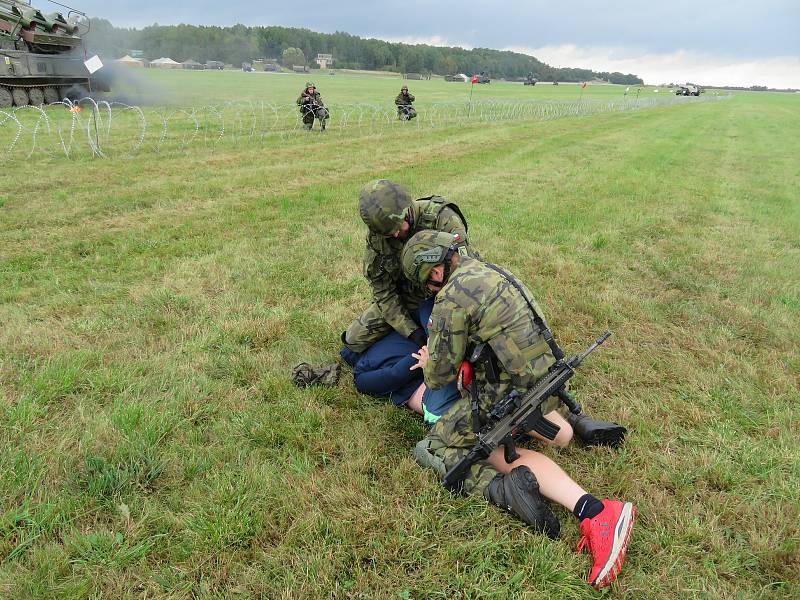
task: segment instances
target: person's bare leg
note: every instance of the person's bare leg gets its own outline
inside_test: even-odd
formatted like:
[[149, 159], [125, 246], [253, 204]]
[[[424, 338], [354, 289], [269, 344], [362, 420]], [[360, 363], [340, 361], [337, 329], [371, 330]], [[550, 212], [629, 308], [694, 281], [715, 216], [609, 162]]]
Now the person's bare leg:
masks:
[[573, 480], [551, 459], [537, 452], [522, 448], [517, 448], [520, 457], [511, 464], [505, 462], [502, 446], [501, 447], [492, 452], [488, 459], [491, 465], [501, 473], [508, 473], [517, 466], [527, 466], [535, 476], [538, 482], [540, 493], [545, 497], [563, 506], [568, 510], [572, 511], [580, 498], [588, 493]]
[[408, 408], [421, 415], [423, 414], [422, 401], [423, 395], [426, 388], [424, 383], [417, 388], [405, 405]]
[[549, 445], [556, 445], [560, 447], [567, 447], [573, 436], [573, 428], [560, 413], [556, 411], [552, 411], [543, 416], [560, 427], [560, 429], [554, 440], [550, 440], [533, 431], [529, 432], [530, 435], [542, 442]]

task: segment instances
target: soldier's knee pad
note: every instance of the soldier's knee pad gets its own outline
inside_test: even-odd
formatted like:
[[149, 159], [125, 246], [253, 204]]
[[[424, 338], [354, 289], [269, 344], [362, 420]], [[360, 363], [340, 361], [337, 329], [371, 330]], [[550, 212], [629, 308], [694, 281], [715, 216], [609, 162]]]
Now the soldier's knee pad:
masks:
[[486, 489], [484, 495], [488, 501], [510, 512], [524, 521], [538, 531], [553, 539], [558, 537], [560, 530], [560, 525], [547, 502], [540, 494], [538, 482], [528, 467], [524, 466], [518, 466], [509, 473], [497, 475]]
[[425, 438], [416, 444], [413, 453], [416, 462], [421, 466], [425, 468], [430, 468], [437, 472], [440, 478], [444, 477], [447, 470], [444, 461], [434, 453], [434, 449], [429, 438]]

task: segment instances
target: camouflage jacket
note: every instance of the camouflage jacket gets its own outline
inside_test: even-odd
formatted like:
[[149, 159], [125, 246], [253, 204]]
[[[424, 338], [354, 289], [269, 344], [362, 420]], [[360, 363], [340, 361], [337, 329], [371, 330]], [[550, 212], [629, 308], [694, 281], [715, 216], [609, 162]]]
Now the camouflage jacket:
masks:
[[[419, 327], [412, 318], [408, 309], [409, 304], [413, 306], [430, 294], [414, 285], [404, 277], [400, 257], [405, 240], [381, 236], [368, 231], [362, 271], [372, 287], [373, 300], [380, 310], [386, 322], [401, 334], [407, 337]], [[410, 211], [408, 239], [420, 230], [434, 229], [460, 235], [461, 240], [460, 249], [465, 254], [472, 251], [469, 245], [467, 233], [467, 226], [457, 206], [438, 196], [413, 201]]]
[[395, 98], [395, 104], [399, 106], [406, 105], [411, 105], [415, 100], [415, 96], [408, 94], [403, 94], [402, 92]]
[[297, 100], [297, 104], [301, 107], [306, 104], [315, 104], [319, 106], [324, 106], [320, 93], [316, 91], [312, 94], [309, 94], [304, 90], [300, 95]]
[[[474, 365], [481, 409], [485, 410], [513, 387], [523, 391], [546, 372], [555, 360], [548, 345], [534, 321], [534, 316], [523, 296], [507, 279], [483, 262], [467, 257], [461, 257], [445, 285], [437, 294], [430, 320], [428, 346], [430, 354], [424, 373], [425, 384], [432, 389], [438, 389], [455, 380], [461, 363], [479, 343], [486, 342], [496, 357], [497, 377], [494, 381], [483, 364]], [[541, 311], [527, 288], [520, 283], [532, 305], [541, 316]]]

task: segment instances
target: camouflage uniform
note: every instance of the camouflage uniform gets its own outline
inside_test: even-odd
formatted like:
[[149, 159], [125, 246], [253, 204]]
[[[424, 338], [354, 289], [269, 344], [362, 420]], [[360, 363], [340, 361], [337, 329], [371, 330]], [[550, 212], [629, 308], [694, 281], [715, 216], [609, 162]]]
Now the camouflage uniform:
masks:
[[315, 117], [320, 121], [320, 129], [324, 131], [326, 127], [326, 121], [329, 116], [329, 113], [322, 100], [320, 93], [315, 90], [312, 94], [308, 92], [308, 87], [314, 87], [311, 82], [307, 82], [306, 86], [301, 93], [297, 100], [300, 110], [305, 129], [311, 130]]
[[[400, 260], [400, 256], [405, 240], [369, 231], [366, 238], [366, 245], [363, 263], [363, 272], [372, 287], [373, 303], [348, 327], [343, 341], [347, 347], [356, 352], [362, 352], [394, 329], [407, 338], [420, 327], [411, 316], [410, 311], [416, 308], [430, 293], [405, 278]], [[467, 226], [460, 211], [456, 205], [438, 195], [412, 201], [406, 218], [410, 226], [408, 238], [420, 230], [432, 229], [457, 234], [460, 239], [458, 243], [459, 253], [466, 255], [471, 252], [467, 234]]]
[[[514, 388], [522, 392], [546, 372], [555, 360], [550, 348], [540, 333], [527, 302], [505, 277], [481, 261], [461, 257], [443, 288], [438, 292], [429, 324], [429, 360], [424, 370], [425, 384], [432, 389], [439, 389], [455, 380], [461, 363], [479, 343], [486, 342], [496, 355], [497, 381], [491, 381], [485, 365], [476, 365], [474, 374], [482, 417], [495, 402]], [[465, 396], [438, 421], [422, 444], [425, 449], [443, 462], [448, 471], [473, 448], [477, 438], [472, 429], [472, 420], [469, 400]], [[473, 466], [464, 483], [464, 491], [470, 494], [481, 495], [498, 472], [484, 460]], [[543, 405], [544, 414], [559, 407], [559, 400], [552, 398]], [[522, 286], [532, 305], [542, 314], [526, 287]]]
[[395, 100], [397, 107], [398, 118], [402, 120], [409, 120], [414, 118], [418, 115], [416, 111], [412, 106], [412, 104], [415, 100], [415, 96], [411, 95], [405, 88], [405, 92], [401, 90]]

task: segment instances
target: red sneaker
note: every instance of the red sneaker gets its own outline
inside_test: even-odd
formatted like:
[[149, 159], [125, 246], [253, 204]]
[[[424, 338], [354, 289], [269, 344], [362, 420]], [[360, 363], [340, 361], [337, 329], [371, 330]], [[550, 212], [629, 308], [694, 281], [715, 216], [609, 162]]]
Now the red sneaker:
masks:
[[603, 500], [604, 509], [592, 519], [586, 518], [580, 523], [580, 529], [582, 536], [577, 546], [577, 551], [581, 552], [588, 544], [593, 560], [593, 565], [588, 578], [589, 583], [597, 589], [610, 585], [616, 578], [623, 564], [635, 518], [635, 507], [629, 502], [624, 503], [616, 500]]

